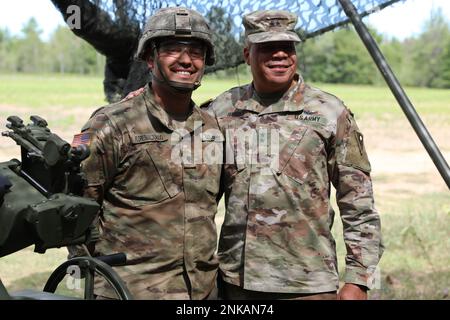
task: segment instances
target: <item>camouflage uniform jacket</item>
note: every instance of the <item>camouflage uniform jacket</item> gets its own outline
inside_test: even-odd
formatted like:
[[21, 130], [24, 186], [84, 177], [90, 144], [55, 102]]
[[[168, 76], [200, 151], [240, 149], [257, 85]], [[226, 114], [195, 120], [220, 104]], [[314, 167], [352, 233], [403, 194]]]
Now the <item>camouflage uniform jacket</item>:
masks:
[[193, 159], [190, 148], [196, 143], [197, 150], [213, 149], [222, 153], [223, 141], [216, 119], [193, 105], [193, 112], [186, 120], [185, 132], [174, 130], [168, 115], [155, 101], [151, 90], [148, 85], [144, 92], [135, 98], [106, 107], [97, 112], [84, 128], [93, 135], [90, 145], [91, 154], [83, 163], [82, 169], [88, 182], [85, 194], [103, 203], [99, 224], [101, 237], [95, 248], [97, 254], [108, 254], [123, 252], [127, 254], [127, 266], [115, 268], [126, 283], [135, 298], [146, 299], [204, 299], [215, 286], [218, 263], [215, 253], [217, 242], [216, 224], [214, 220], [217, 209], [216, 199], [219, 189], [221, 164], [206, 163], [200, 158]]
[[383, 250], [381, 242], [379, 215], [375, 209], [370, 174], [370, 166], [363, 143], [363, 138], [350, 111], [335, 97], [305, 84], [300, 76], [296, 75], [296, 83], [276, 102], [265, 107], [261, 104], [251, 84], [234, 88], [217, 97], [208, 107], [208, 112], [216, 115], [226, 140], [226, 162], [224, 166], [224, 185], [226, 213], [220, 236], [218, 252], [221, 272], [225, 281], [255, 291], [295, 293], [314, 293], [338, 290], [339, 283], [335, 244], [331, 231], [334, 215], [330, 202], [330, 182], [337, 189], [337, 201], [343, 225], [345, 245], [347, 249], [345, 282], [368, 286], [368, 279], [375, 269]]

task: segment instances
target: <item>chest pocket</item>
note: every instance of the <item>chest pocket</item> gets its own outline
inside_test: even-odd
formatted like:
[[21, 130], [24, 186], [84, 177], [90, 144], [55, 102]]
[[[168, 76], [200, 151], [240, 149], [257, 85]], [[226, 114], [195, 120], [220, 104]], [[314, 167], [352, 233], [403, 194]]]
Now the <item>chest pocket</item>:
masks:
[[220, 174], [220, 165], [209, 165], [202, 163], [203, 164], [189, 165], [184, 165], [184, 171], [183, 182], [186, 192], [186, 200], [192, 202], [197, 202], [200, 206], [204, 203], [215, 202], [219, 190]]
[[236, 137], [233, 135], [229, 135], [225, 143], [225, 147], [224, 154], [225, 152], [224, 163], [224, 172], [225, 172], [222, 183], [223, 183], [226, 189], [230, 188], [235, 184], [242, 185], [248, 182], [248, 174], [247, 165], [246, 152], [245, 148], [242, 148], [237, 145], [234, 140], [240, 137]]
[[176, 196], [182, 189], [175, 183], [169, 166], [170, 154], [168, 159], [165, 158], [164, 146], [157, 142], [149, 142], [139, 145], [136, 149], [136, 151], [129, 155], [128, 159], [124, 161], [121, 171], [116, 180], [118, 189], [122, 196], [134, 206], [140, 206], [154, 204]]
[[[186, 197], [187, 201], [197, 201], [199, 204], [207, 202], [209, 198], [215, 201], [219, 191], [221, 170], [223, 158], [223, 139], [219, 131], [218, 135], [207, 133], [201, 135], [200, 139], [202, 144], [201, 157], [201, 161], [198, 163], [183, 163], [183, 183], [185, 187]], [[195, 147], [193, 151], [195, 153]]]
[[317, 164], [318, 156], [323, 149], [324, 151], [324, 144], [318, 135], [310, 128], [306, 126], [302, 126], [295, 129], [279, 153], [279, 157], [278, 166], [271, 166], [277, 175], [284, 175], [298, 183], [303, 184], [307, 179], [314, 167]]

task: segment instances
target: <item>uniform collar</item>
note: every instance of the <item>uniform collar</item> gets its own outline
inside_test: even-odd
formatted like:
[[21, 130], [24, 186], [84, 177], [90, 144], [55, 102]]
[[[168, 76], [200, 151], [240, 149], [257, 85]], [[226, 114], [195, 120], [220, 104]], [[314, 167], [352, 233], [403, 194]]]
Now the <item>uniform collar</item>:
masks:
[[[145, 86], [144, 95], [144, 99], [148, 112], [153, 116], [165, 127], [171, 131], [175, 131], [176, 129], [171, 123], [170, 117], [168, 113], [163, 109], [163, 107], [156, 103], [153, 91], [151, 88], [151, 82]], [[205, 122], [200, 110], [191, 99], [190, 104], [192, 109], [192, 113], [188, 117], [185, 124], [185, 129], [190, 133], [196, 129], [202, 126]]]
[[287, 112], [295, 112], [303, 110], [304, 106], [303, 101], [303, 95], [305, 87], [303, 79], [299, 74], [295, 74], [294, 79], [297, 83], [289, 89], [278, 101], [268, 106], [261, 105], [254, 89], [253, 83], [247, 86], [247, 89], [241, 99], [236, 102], [235, 107], [236, 109], [245, 110], [260, 114], [265, 114]]

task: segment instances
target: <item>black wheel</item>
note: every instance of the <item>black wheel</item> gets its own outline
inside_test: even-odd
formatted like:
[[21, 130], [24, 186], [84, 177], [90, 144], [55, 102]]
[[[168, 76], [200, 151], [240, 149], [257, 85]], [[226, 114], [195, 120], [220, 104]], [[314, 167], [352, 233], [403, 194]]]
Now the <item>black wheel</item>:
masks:
[[115, 271], [106, 263], [95, 258], [89, 257], [77, 257], [69, 260], [60, 265], [50, 276], [43, 290], [45, 292], [54, 293], [60, 283], [68, 273], [66, 272], [70, 266], [77, 266], [80, 268], [81, 272], [85, 279], [85, 285], [84, 300], [94, 300], [94, 278], [96, 273], [98, 274], [108, 282], [116, 293], [120, 300], [132, 300], [133, 298], [125, 284]]

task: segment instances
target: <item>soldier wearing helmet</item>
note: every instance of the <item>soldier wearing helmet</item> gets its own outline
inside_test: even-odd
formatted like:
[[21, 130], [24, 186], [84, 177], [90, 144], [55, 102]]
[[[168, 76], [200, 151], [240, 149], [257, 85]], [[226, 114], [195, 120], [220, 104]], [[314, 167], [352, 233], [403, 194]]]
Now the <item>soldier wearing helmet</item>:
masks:
[[[199, 299], [214, 298], [216, 290], [216, 276], [218, 264], [215, 254], [217, 237], [214, 219], [217, 209], [223, 140], [215, 118], [200, 110], [191, 99], [192, 91], [199, 87], [206, 63], [210, 65], [215, 62], [210, 30], [204, 18], [195, 11], [184, 8], [168, 8], [160, 10], [150, 18], [139, 42], [137, 57], [147, 62], [153, 79], [137, 96], [103, 108], [94, 114], [82, 131], [80, 141], [90, 145], [91, 156], [81, 165], [89, 185], [85, 188], [85, 195], [96, 199], [103, 205], [98, 220], [100, 239], [91, 250], [97, 255], [102, 255], [123, 252], [127, 254], [127, 264], [116, 269], [136, 299]], [[115, 298], [107, 285], [99, 284], [94, 290], [98, 297]], [[207, 157], [211, 154], [216, 157], [216, 162]]]
[[211, 39], [211, 31], [201, 15], [193, 10], [167, 8], [162, 9], [151, 18], [146, 25], [138, 46], [137, 57], [147, 62], [152, 70], [153, 81], [171, 87], [175, 92], [180, 91], [182, 92], [194, 90], [200, 86], [200, 82], [203, 75], [203, 69], [196, 72], [189, 68], [185, 69], [191, 73], [191, 77], [177, 77], [173, 75], [173, 70], [164, 68], [161, 64], [161, 56], [179, 53], [184, 44], [190, 51], [191, 58], [198, 60], [203, 60], [208, 65], [213, 65], [215, 60], [213, 47]]

